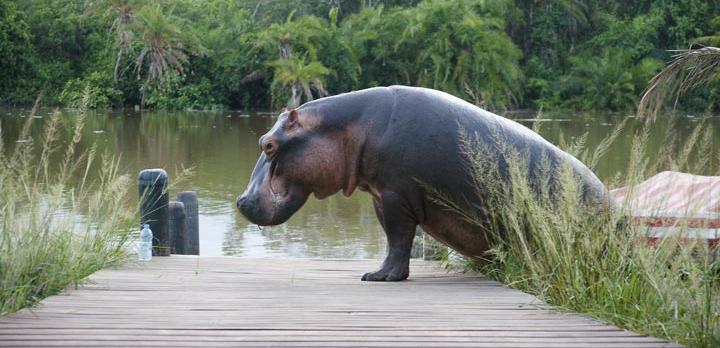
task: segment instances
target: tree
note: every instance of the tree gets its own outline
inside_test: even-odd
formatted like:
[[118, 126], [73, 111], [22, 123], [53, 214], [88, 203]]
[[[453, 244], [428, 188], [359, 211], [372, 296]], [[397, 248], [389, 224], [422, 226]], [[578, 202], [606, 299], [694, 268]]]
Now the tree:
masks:
[[2, 71], [0, 79], [0, 91], [4, 91], [0, 97], [0, 102], [4, 102], [6, 98], [10, 97], [9, 93], [17, 88], [18, 80], [22, 81], [30, 75], [32, 66], [30, 60], [32, 58], [33, 50], [30, 31], [23, 15], [15, 8], [14, 4], [7, 2], [0, 2], [0, 71]]
[[415, 79], [418, 47], [418, 40], [401, 40], [406, 29], [410, 22], [411, 10], [400, 7], [386, 9], [379, 5], [373, 8], [365, 8], [360, 13], [347, 17], [340, 25], [340, 35], [342, 40], [352, 53], [353, 59], [358, 65], [358, 87], [398, 84], [413, 84]]
[[639, 104], [637, 114], [641, 117], [648, 117], [653, 120], [667, 99], [676, 99], [691, 90], [704, 86], [720, 78], [720, 48], [711, 47], [694, 46], [687, 50], [681, 51], [674, 56], [674, 60], [650, 81]]
[[318, 96], [322, 97], [328, 94], [323, 85], [322, 78], [329, 74], [330, 70], [317, 61], [313, 62], [307, 63], [305, 57], [289, 57], [291, 58], [278, 59], [270, 65], [274, 67], [274, 79], [273, 84], [278, 84], [291, 87], [291, 96], [287, 104], [287, 108], [294, 108], [300, 105], [303, 99], [304, 94], [305, 100], [309, 101], [314, 100], [312, 90], [313, 88]]
[[510, 32], [514, 40], [522, 49], [525, 56], [537, 56], [544, 66], [551, 66], [564, 63], [564, 58], [568, 56], [589, 30], [591, 23], [590, 19], [593, 9], [590, 1], [584, 0], [514, 0], [515, 8], [509, 14]]
[[171, 14], [166, 14], [160, 6], [145, 6], [138, 11], [138, 17], [141, 22], [141, 32], [139, 36], [141, 47], [135, 63], [137, 73], [139, 78], [143, 67], [146, 67], [145, 82], [142, 86], [141, 106], [143, 108], [149, 87], [158, 87], [168, 73], [175, 73], [182, 77], [186, 76], [184, 65], [188, 63], [188, 53], [202, 54], [202, 48], [195, 37], [187, 31], [183, 31]]
[[290, 86], [290, 96], [286, 105], [290, 108], [297, 107], [302, 101], [303, 94], [307, 100], [313, 100], [312, 88], [314, 88], [320, 97], [327, 95], [321, 78], [330, 73], [330, 70], [317, 60], [317, 51], [321, 41], [327, 37], [326, 24], [319, 18], [312, 16], [303, 16], [293, 21], [294, 12], [288, 16], [285, 22], [280, 24], [276, 23], [260, 33], [257, 38], [257, 45], [258, 49], [276, 50], [278, 59], [268, 65], [274, 69], [273, 86]]
[[133, 34], [132, 27], [135, 23], [135, 17], [133, 12], [134, 6], [133, 2], [130, 0], [116, 0], [117, 6], [113, 7], [116, 15], [113, 25], [117, 34], [117, 39], [118, 51], [114, 69], [114, 80], [117, 82], [122, 55], [130, 50], [130, 45], [133, 38]]
[[417, 40], [417, 68], [418, 84], [444, 90], [461, 96], [465, 91], [476, 99], [476, 103], [493, 107], [505, 107], [517, 100], [521, 72], [518, 64], [522, 54], [505, 32], [505, 23], [504, 19], [509, 3], [501, 1], [459, 0], [429, 0], [422, 3], [412, 12], [410, 23], [405, 32], [403, 40]]
[[588, 51], [568, 58], [570, 66], [569, 72], [561, 78], [554, 86], [554, 104], [566, 107], [587, 110], [623, 110], [636, 103], [639, 92], [651, 76], [660, 69], [662, 63], [652, 58], [643, 58], [636, 62], [632, 57], [632, 50], [618, 48], [606, 48], [601, 52]]
[[[189, 60], [193, 73], [186, 78], [177, 92], [182, 92], [191, 88], [203, 93], [191, 95], [210, 95], [221, 105], [233, 108], [264, 107], [268, 105], [270, 81], [266, 72], [268, 62], [276, 57], [253, 50], [255, 34], [261, 29], [261, 25], [255, 20], [252, 11], [256, 1], [221, 0], [203, 1], [186, 0], [174, 2], [174, 15], [192, 21], [192, 29], [202, 41], [206, 54], [199, 56], [191, 56]], [[209, 99], [205, 97], [196, 101], [192, 104], [201, 105]]]
[[32, 70], [16, 82], [23, 91], [24, 96], [18, 95], [19, 101], [26, 103], [35, 99], [37, 95], [37, 91], [41, 89], [45, 90], [45, 102], [52, 103], [57, 101], [57, 97], [67, 81], [83, 74], [85, 70], [95, 65], [104, 58], [102, 53], [106, 51], [106, 37], [102, 27], [98, 25], [96, 21], [88, 20], [83, 9], [84, 0], [53, 1], [43, 0], [10, 1], [6, 0], [2, 3], [13, 3], [29, 28], [32, 45], [32, 53], [27, 56], [32, 64]]
[[322, 55], [318, 58], [332, 73], [327, 76], [327, 83], [328, 89], [336, 91], [347, 91], [364, 87], [359, 84], [359, 78], [362, 72], [358, 57], [358, 53], [354, 50], [348, 38], [355, 33], [347, 34], [349, 33], [339, 26], [339, 12], [337, 8], [334, 8], [329, 11], [328, 17], [328, 24], [325, 30], [325, 39], [321, 44]]
[[137, 18], [134, 12], [142, 6], [139, 0], [97, 0], [95, 1], [88, 1], [87, 6], [87, 13], [92, 14], [99, 13], [103, 19], [110, 19], [112, 23], [111, 27], [116, 36], [117, 54], [114, 67], [114, 79], [116, 83], [119, 78], [119, 71], [123, 55], [130, 53], [135, 30], [137, 25]]

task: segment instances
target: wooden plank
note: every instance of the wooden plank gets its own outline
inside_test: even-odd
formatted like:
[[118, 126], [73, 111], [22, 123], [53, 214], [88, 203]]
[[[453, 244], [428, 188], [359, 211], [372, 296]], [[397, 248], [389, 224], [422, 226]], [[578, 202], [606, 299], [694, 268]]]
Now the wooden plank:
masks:
[[378, 260], [306, 260], [215, 258], [173, 256], [155, 259], [150, 263], [100, 271], [91, 276], [87, 284], [47, 299], [39, 306], [0, 319], [0, 346], [83, 347], [87, 346], [188, 347], [220, 346], [419, 347], [646, 347], [677, 346], [671, 343], [619, 329], [593, 319], [554, 309], [532, 296], [505, 287], [480, 275], [446, 272], [430, 262], [412, 261], [410, 281], [394, 283], [360, 282], [360, 275], [379, 266]]
[[71, 340], [45, 340], [43, 341], [7, 341], [8, 345], [32, 347], [41, 346], [51, 346], [62, 347], [71, 345], [75, 347], [90, 346], [102, 347], [109, 346], [125, 346], [129, 347], [146, 346], [188, 346], [192, 347], [233, 346], [246, 347], [269, 346], [280, 347], [285, 346], [324, 347], [352, 346], [369, 347], [386, 347], [390, 346], [413, 347], [489, 347], [495, 346], [508, 347], [621, 347], [671, 347], [669, 344], [645, 342], [563, 342], [543, 341], [536, 342], [528, 341], [523, 342], [507, 341], [487, 341], [465, 342], [434, 341], [410, 342], [390, 340], [383, 342], [356, 341], [350, 340], [326, 341], [254, 341], [240, 340], [218, 341], [197, 340], [189, 341], [134, 341], [86, 340], [79, 341]]
[[[365, 336], [371, 334], [377, 337], [436, 337], [440, 336], [481, 337], [609, 337], [627, 336], [632, 337], [645, 337], [632, 332], [616, 329], [600, 331], [522, 331], [500, 330], [425, 330], [421, 331], [411, 330], [402, 331], [394, 330], [243, 330], [242, 337], [273, 336], [286, 336], [309, 337], [321, 336], [344, 337]], [[237, 330], [174, 330], [152, 329], [135, 330], [131, 329], [61, 329], [57, 328], [45, 329], [18, 328], [13, 330], [0, 331], [0, 335], [5, 335], [4, 339], [10, 339], [10, 336], [33, 336], [37, 337], [50, 335], [75, 336], [115, 335], [152, 336], [158, 337], [165, 336], [237, 336]]]
[[[92, 335], [85, 334], [75, 335], [7, 335], [2, 338], [6, 341], [32, 341], [63, 340], [92, 341], [126, 341], [130, 342], [141, 341], [205, 341], [209, 342], [222, 341], [269, 342], [298, 342], [302, 341], [327, 342], [357, 341], [372, 342], [386, 342], [390, 338], [394, 342], [518, 342], [547, 342], [570, 343], [578, 341], [578, 337], [517, 336], [503, 336], [489, 335], [483, 336], [457, 335], [450, 335], [378, 336], [370, 334], [362, 335], [298, 335], [291, 333], [287, 336], [277, 333], [262, 335], [247, 336], [225, 335], [174, 335], [158, 336], [145, 334], [141, 335], [96, 334]], [[659, 340], [651, 340], [641, 336], [588, 336], [582, 338], [582, 342], [645, 342], [663, 342]]]

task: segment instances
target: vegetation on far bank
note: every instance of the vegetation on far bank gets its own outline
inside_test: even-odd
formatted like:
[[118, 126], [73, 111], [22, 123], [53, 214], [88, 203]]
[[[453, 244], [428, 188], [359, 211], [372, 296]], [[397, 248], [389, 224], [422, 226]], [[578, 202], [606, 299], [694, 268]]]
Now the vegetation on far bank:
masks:
[[[642, 1], [408, 0], [329, 0], [307, 1], [285, 0], [72, 0], [68, 1], [10, 0], [0, 4], [0, 104], [28, 104], [43, 89], [52, 103], [77, 107], [86, 86], [91, 85], [89, 107], [133, 107], [144, 103], [146, 107], [187, 109], [284, 107], [313, 98], [378, 85], [405, 84], [438, 88], [492, 109], [513, 108], [632, 110], [649, 80], [672, 56], [667, 50], [685, 49], [694, 43], [713, 45], [720, 43], [720, 1]], [[681, 98], [681, 107], [700, 110], [719, 109], [720, 85], [715, 81], [706, 89]]]
[[[452, 265], [478, 270], [506, 284], [537, 296], [550, 304], [591, 315], [636, 332], [664, 338], [694, 347], [720, 347], [720, 245], [711, 248], [704, 240], [682, 238], [688, 227], [686, 222], [678, 223], [679, 235], [652, 247], [647, 240], [648, 228], [627, 222], [626, 216], [632, 215], [627, 205], [607, 214], [599, 214], [585, 205], [581, 187], [568, 168], [557, 169], [557, 182], [530, 182], [527, 158], [520, 153], [511, 154], [505, 161], [511, 184], [507, 185], [496, 179], [502, 176], [498, 161], [490, 159], [469, 134], [464, 146], [473, 179], [482, 184], [476, 193], [484, 199], [486, 211], [478, 212], [476, 207], [467, 207], [436, 189], [431, 193], [436, 202], [458, 213], [468, 222], [486, 227], [482, 216], [490, 216], [500, 224], [490, 224], [488, 232], [494, 245], [483, 262], [473, 262], [461, 257], [444, 257]], [[699, 124], [691, 136], [682, 143], [676, 138], [673, 127], [669, 127], [661, 153], [650, 152], [648, 138], [653, 123], [647, 123], [645, 128], [636, 132], [632, 143], [627, 171], [606, 183], [609, 187], [628, 186], [631, 198], [634, 194], [632, 187], [658, 171], [673, 170], [708, 175], [720, 175], [715, 164], [720, 160], [720, 151], [712, 145], [713, 130], [706, 124]], [[587, 150], [582, 136], [569, 144], [562, 144], [564, 149], [580, 158], [592, 168], [605, 156], [610, 144], [624, 128], [622, 123], [595, 151]], [[536, 169], [543, 173], [550, 169], [541, 167]], [[545, 174], [533, 177], [551, 177]], [[550, 185], [556, 190], [551, 194]]]
[[[130, 229], [136, 216], [133, 209], [128, 209], [124, 196], [131, 181], [129, 177], [118, 172], [119, 161], [112, 156], [97, 154], [94, 147], [87, 151], [80, 151], [77, 144], [81, 141], [85, 118], [84, 108], [80, 109], [76, 118], [70, 123], [63, 122], [56, 111], [45, 123], [42, 138], [34, 139], [29, 136], [36, 108], [29, 114], [13, 149], [3, 148], [4, 138], [0, 140], [0, 316], [19, 310], [82, 281], [86, 277], [96, 271], [123, 261], [126, 255]], [[68, 132], [70, 141], [64, 143], [60, 140], [62, 132]]]

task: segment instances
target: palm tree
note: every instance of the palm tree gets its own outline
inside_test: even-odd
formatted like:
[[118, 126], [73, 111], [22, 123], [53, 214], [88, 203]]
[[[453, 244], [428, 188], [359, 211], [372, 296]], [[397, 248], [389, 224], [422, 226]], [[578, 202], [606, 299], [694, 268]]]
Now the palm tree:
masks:
[[116, 15], [113, 25], [118, 36], [118, 52], [114, 69], [114, 79], [117, 83], [119, 72], [119, 68], [123, 53], [129, 52], [131, 43], [134, 35], [133, 32], [132, 27], [135, 23], [135, 17], [133, 12], [134, 6], [134, 1], [130, 0], [115, 0], [116, 5], [114, 8]]
[[690, 49], [681, 51], [673, 56], [674, 60], [650, 81], [639, 104], [637, 113], [639, 117], [647, 117], [654, 119], [666, 100], [670, 98], [677, 100], [680, 96], [689, 91], [706, 85], [720, 78], [720, 48], [697, 45], [693, 45]]
[[145, 6], [136, 14], [140, 20], [141, 35], [139, 39], [142, 47], [134, 65], [136, 72], [140, 78], [142, 68], [147, 67], [145, 78], [145, 82], [142, 87], [141, 107], [144, 107], [145, 100], [148, 89], [153, 85], [157, 86], [162, 82], [168, 73], [176, 73], [182, 77], [186, 76], [184, 65], [188, 63], [188, 53], [192, 52], [198, 54], [202, 53], [202, 48], [195, 37], [180, 28], [172, 14], [166, 14], [160, 6]]
[[98, 0], [94, 1], [88, 1], [86, 4], [89, 13], [95, 13], [100, 12], [102, 18], [112, 18], [112, 27], [117, 36], [117, 46], [118, 50], [114, 70], [114, 79], [117, 83], [119, 76], [119, 69], [123, 55], [130, 52], [132, 43], [134, 36], [134, 30], [137, 23], [137, 18], [135, 15], [135, 11], [140, 5], [138, 0]]
[[[313, 100], [312, 89], [316, 91], [319, 97], [327, 95], [322, 79], [329, 74], [330, 70], [317, 60], [317, 43], [327, 37], [327, 27], [319, 18], [312, 16], [303, 16], [293, 21], [294, 11], [288, 17], [284, 23], [272, 25], [257, 36], [256, 48], [271, 50], [277, 50], [278, 59], [269, 64], [274, 70], [274, 78], [271, 86], [291, 87], [291, 95], [286, 106], [290, 108], [296, 107], [302, 102], [304, 94], [306, 100]], [[301, 51], [299, 56], [294, 52]]]
[[314, 62], [306, 63], [305, 57], [291, 57], [289, 58], [279, 59], [270, 64], [274, 67], [274, 78], [273, 85], [280, 84], [285, 87], [290, 86], [291, 90], [291, 96], [287, 103], [287, 108], [294, 108], [300, 105], [303, 95], [307, 101], [314, 100], [312, 90], [313, 88], [319, 97], [327, 96], [327, 92], [323, 86], [322, 78], [330, 73], [330, 70], [318, 62]]

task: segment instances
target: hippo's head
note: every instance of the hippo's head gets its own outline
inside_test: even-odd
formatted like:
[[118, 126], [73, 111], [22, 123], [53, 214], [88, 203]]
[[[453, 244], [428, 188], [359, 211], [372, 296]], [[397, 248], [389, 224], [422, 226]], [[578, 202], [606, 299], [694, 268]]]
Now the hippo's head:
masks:
[[285, 222], [305, 203], [311, 193], [321, 199], [337, 192], [344, 187], [346, 181], [344, 141], [340, 131], [323, 129], [320, 124], [320, 117], [308, 111], [291, 110], [282, 113], [271, 130], [260, 138], [259, 143], [262, 152], [251, 175], [250, 181], [245, 191], [237, 200], [237, 205], [242, 214], [252, 222], [259, 225], [277, 225]]

